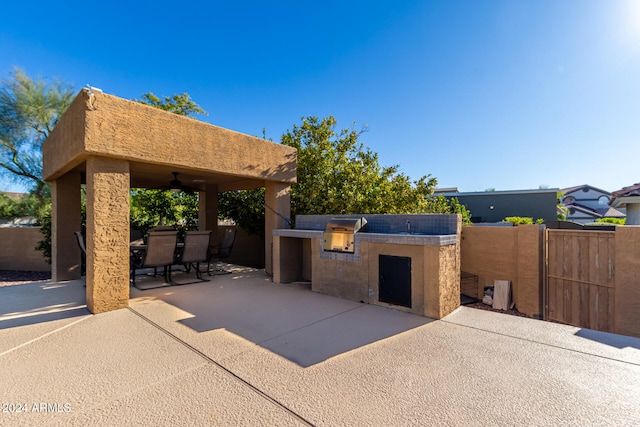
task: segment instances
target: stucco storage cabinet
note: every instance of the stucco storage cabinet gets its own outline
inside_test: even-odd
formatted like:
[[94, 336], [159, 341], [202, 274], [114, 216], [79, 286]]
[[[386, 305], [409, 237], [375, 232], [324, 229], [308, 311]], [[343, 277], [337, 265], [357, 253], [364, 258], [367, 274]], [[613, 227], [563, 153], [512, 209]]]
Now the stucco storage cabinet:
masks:
[[296, 149], [215, 126], [103, 93], [94, 89], [84, 89], [79, 93], [43, 145], [43, 177], [52, 183], [52, 277], [56, 281], [80, 278], [80, 254], [73, 232], [81, 229], [81, 184], [86, 182], [86, 246], [87, 250], [86, 287], [87, 306], [91, 312], [96, 313], [127, 307], [129, 299], [129, 188], [165, 188], [178, 172], [181, 181], [198, 191], [199, 209], [199, 230], [213, 230], [212, 236], [217, 236], [218, 192], [264, 187], [266, 195], [265, 225], [266, 273], [272, 272], [272, 230], [285, 226], [285, 219], [290, 216], [290, 185], [296, 182]]
[[[274, 282], [285, 283], [296, 281], [311, 281], [312, 290], [318, 292], [356, 301], [384, 306], [432, 318], [440, 319], [460, 306], [460, 243], [461, 215], [422, 214], [418, 215], [366, 215], [311, 216], [296, 216], [296, 229], [274, 229]], [[326, 250], [323, 246], [326, 225], [338, 218], [355, 218], [364, 217], [367, 223], [366, 230], [355, 233], [353, 253], [343, 253]]]

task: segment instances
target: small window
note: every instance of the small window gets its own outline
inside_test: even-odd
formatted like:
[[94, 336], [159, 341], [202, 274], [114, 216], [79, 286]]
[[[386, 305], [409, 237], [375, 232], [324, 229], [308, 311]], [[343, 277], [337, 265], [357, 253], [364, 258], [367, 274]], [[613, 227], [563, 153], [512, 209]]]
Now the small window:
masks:
[[599, 206], [600, 205], [607, 205], [609, 202], [609, 197], [607, 196], [600, 196], [598, 199]]
[[575, 198], [572, 196], [566, 196], [563, 200], [564, 203], [567, 204], [573, 203], [575, 202]]

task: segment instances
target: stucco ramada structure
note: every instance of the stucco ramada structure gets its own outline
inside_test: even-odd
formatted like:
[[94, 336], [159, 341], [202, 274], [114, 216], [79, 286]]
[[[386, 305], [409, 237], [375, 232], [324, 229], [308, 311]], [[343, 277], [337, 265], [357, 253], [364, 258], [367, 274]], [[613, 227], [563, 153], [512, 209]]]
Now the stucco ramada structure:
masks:
[[52, 183], [52, 278], [56, 281], [78, 279], [80, 275], [80, 255], [74, 232], [81, 229], [81, 185], [86, 183], [86, 303], [92, 314], [128, 307], [129, 301], [129, 255], [130, 235], [129, 202], [130, 188], [151, 188], [165, 186], [173, 179], [172, 172], [180, 172], [179, 179], [185, 184], [199, 189], [199, 229], [217, 230], [218, 192], [264, 187], [266, 191], [265, 227], [266, 271], [271, 274], [272, 229], [285, 227], [285, 219], [290, 217], [290, 185], [296, 182], [296, 149], [181, 116], [94, 90], [84, 89], [79, 93], [43, 145], [43, 177]]

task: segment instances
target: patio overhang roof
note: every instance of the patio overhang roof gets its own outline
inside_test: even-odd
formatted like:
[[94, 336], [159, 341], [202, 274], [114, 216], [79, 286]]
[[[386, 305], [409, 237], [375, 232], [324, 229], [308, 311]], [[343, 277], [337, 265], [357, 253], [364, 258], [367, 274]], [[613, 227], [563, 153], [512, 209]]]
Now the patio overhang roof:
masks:
[[296, 182], [296, 159], [297, 151], [293, 148], [216, 126], [93, 90], [84, 89], [73, 101], [43, 145], [43, 178], [52, 183], [52, 277], [56, 281], [80, 278], [80, 253], [75, 241], [75, 232], [81, 229], [81, 184], [86, 182], [86, 281], [87, 305], [94, 314], [128, 306], [130, 278], [130, 188], [172, 188], [173, 172], [180, 173], [181, 188], [186, 187], [200, 191], [198, 199], [198, 229], [216, 232], [218, 211], [218, 192], [265, 187], [265, 271], [272, 273], [272, 229], [285, 227], [290, 213], [290, 185]]
[[262, 187], [266, 181], [271, 181], [292, 184], [296, 182], [296, 149], [181, 116], [139, 103], [98, 92], [84, 89], [76, 98], [43, 145], [43, 176], [46, 181], [52, 181], [73, 170], [81, 172], [84, 176], [86, 158], [95, 156], [128, 160], [130, 167], [131, 187], [150, 188], [166, 185], [173, 177], [171, 172], [179, 172], [181, 181], [186, 185], [203, 190], [209, 185], [215, 184], [220, 191]]

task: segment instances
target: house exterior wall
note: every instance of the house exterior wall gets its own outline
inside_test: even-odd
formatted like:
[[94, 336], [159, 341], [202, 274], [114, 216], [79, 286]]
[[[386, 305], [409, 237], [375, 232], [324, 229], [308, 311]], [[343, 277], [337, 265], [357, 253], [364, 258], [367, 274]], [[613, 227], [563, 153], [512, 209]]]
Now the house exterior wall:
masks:
[[[563, 190], [564, 192], [561, 201], [564, 205], [569, 207], [569, 211], [567, 216], [567, 220], [581, 224], [585, 224], [593, 222], [600, 218], [603, 213], [607, 211], [609, 207], [608, 203], [611, 197], [611, 193], [588, 185], [584, 185]], [[577, 204], [578, 208], [570, 206]], [[590, 210], [594, 210], [593, 214]]]
[[472, 222], [498, 222], [509, 216], [531, 217], [535, 220], [541, 218], [547, 221], [553, 221], [557, 219], [557, 189], [548, 190], [489, 192], [467, 193], [446, 193], [444, 197], [451, 198], [456, 197], [461, 204], [465, 205], [471, 213]]
[[600, 208], [605, 208], [609, 205], [605, 204], [600, 204], [599, 199], [600, 197], [605, 196], [610, 200], [611, 194], [608, 192], [602, 191], [592, 187], [586, 186], [563, 194], [562, 200], [563, 204], [567, 198], [571, 197], [574, 199], [574, 203], [578, 203], [587, 207], [595, 209]]

